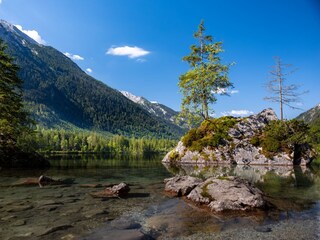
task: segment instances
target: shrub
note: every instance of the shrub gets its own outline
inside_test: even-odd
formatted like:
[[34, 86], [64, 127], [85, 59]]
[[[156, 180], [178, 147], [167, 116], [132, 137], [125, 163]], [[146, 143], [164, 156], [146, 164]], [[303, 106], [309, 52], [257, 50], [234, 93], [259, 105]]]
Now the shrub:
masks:
[[176, 161], [174, 160], [179, 160], [180, 158], [180, 156], [178, 152], [174, 150], [172, 150], [169, 155], [169, 157], [168, 155], [169, 160]]
[[268, 124], [265, 128], [262, 133], [257, 134], [251, 138], [250, 143], [255, 146], [259, 146], [263, 148], [263, 153], [266, 157], [270, 158], [276, 155], [279, 151], [284, 151], [288, 153], [292, 152], [293, 147], [298, 145], [309, 144], [310, 140], [309, 133], [309, 129], [308, 125], [301, 121], [295, 120], [286, 121], [282, 121], [278, 120], [279, 121], [273, 121]]
[[198, 129], [191, 129], [182, 139], [183, 144], [187, 147], [192, 151], [196, 151], [201, 152], [203, 148], [207, 147], [211, 147], [213, 148], [226, 143], [226, 140], [231, 140], [228, 134], [228, 130], [233, 127], [237, 123], [237, 119], [229, 116], [225, 116], [217, 119], [204, 120]]

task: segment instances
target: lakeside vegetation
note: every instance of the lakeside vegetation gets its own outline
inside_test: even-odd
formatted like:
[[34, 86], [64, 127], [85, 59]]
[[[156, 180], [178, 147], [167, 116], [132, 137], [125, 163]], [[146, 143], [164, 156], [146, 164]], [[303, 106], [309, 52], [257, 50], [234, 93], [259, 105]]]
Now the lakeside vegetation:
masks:
[[52, 129], [51, 130], [43, 129], [38, 129], [32, 134], [22, 134], [18, 141], [19, 146], [23, 149], [27, 151], [31, 149], [43, 153], [100, 153], [123, 154], [127, 153], [140, 155], [141, 154], [166, 152], [172, 149], [176, 144], [177, 140], [149, 138], [147, 137], [143, 138], [127, 137], [119, 135], [105, 135], [101, 133], [86, 131], [72, 131]]

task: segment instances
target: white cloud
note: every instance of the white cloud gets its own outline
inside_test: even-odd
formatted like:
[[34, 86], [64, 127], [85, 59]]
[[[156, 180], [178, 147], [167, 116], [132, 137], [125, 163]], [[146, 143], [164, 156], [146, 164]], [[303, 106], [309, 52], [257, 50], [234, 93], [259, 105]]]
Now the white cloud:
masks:
[[213, 91], [213, 93], [220, 94], [226, 94], [227, 93], [227, 89], [225, 88], [219, 88], [218, 86], [217, 90]]
[[0, 0], [0, 5], [2, 2], [2, 0]]
[[226, 88], [219, 88], [218, 86], [217, 90], [213, 91], [212, 92], [212, 93], [221, 95], [226, 94], [231, 94], [231, 95], [239, 93], [239, 90], [234, 90], [228, 91], [228, 89]]
[[92, 73], [93, 70], [91, 68], [87, 68], [86, 71], [88, 73]]
[[247, 110], [233, 110], [229, 111], [223, 112], [221, 114], [224, 116], [247, 116], [253, 114], [254, 112]]
[[106, 54], [110, 55], [121, 56], [127, 56], [130, 58], [136, 58], [150, 54], [150, 52], [141, 48], [140, 48], [136, 46], [132, 47], [126, 46], [122, 46], [124, 47], [113, 47], [109, 48]]
[[71, 54], [67, 52], [66, 52], [63, 54], [73, 60], [84, 60], [84, 58], [80, 56], [75, 54]]
[[15, 27], [27, 35], [34, 40], [40, 44], [46, 44], [46, 41], [43, 39], [42, 38], [39, 33], [35, 30], [24, 30], [22, 26], [20, 25], [15, 25]]

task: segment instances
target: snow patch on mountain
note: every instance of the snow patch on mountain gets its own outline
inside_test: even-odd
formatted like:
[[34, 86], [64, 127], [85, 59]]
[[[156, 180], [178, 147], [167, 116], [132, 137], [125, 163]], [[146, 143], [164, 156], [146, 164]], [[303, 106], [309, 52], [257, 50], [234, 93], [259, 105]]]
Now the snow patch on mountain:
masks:
[[130, 100], [138, 104], [143, 108], [149, 112], [149, 113], [161, 118], [172, 123], [175, 123], [175, 118], [179, 113], [168, 107], [159, 103], [156, 101], [150, 101], [143, 97], [137, 96], [129, 92], [125, 91], [120, 91], [122, 94]]

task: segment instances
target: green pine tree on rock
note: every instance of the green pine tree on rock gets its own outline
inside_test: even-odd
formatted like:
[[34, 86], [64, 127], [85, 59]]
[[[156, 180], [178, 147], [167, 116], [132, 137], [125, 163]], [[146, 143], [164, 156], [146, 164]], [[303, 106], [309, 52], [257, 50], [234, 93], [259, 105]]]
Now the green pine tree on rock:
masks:
[[222, 46], [222, 42], [213, 42], [213, 38], [209, 35], [205, 35], [204, 21], [202, 21], [198, 27], [198, 29], [194, 34], [194, 38], [198, 41], [198, 45], [193, 45], [190, 47], [191, 51], [190, 55], [184, 57], [182, 61], [187, 61], [191, 68], [185, 73], [180, 76], [179, 85], [180, 90], [183, 94], [182, 105], [182, 115], [184, 114], [187, 119], [188, 116], [202, 116], [202, 119], [209, 119], [209, 104], [215, 103], [217, 101], [216, 94], [227, 94], [226, 89], [233, 86], [229, 80], [228, 75], [229, 65], [225, 65], [221, 63], [220, 53], [223, 52]]

